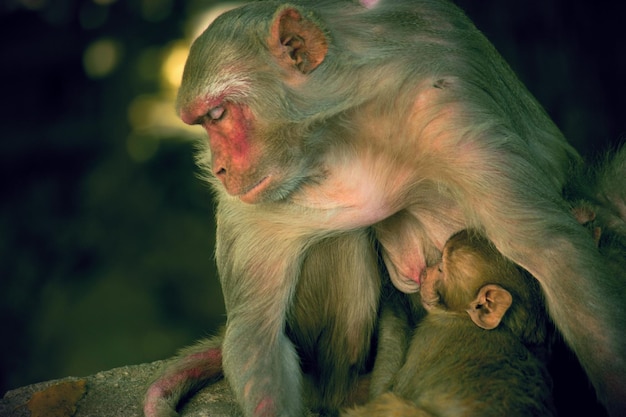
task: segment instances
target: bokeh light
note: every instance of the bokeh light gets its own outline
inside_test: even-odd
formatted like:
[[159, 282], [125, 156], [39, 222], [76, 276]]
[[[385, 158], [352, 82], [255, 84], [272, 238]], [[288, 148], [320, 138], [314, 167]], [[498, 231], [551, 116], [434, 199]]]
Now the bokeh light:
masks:
[[189, 50], [189, 42], [180, 40], [166, 46], [161, 70], [162, 82], [163, 80], [162, 86], [166, 93], [175, 92], [180, 85], [182, 77], [184, 66]]
[[121, 61], [123, 53], [123, 49], [121, 43], [113, 39], [105, 38], [96, 41], [89, 45], [85, 51], [83, 57], [83, 64], [85, 72], [89, 77], [94, 79], [106, 77], [114, 71]]

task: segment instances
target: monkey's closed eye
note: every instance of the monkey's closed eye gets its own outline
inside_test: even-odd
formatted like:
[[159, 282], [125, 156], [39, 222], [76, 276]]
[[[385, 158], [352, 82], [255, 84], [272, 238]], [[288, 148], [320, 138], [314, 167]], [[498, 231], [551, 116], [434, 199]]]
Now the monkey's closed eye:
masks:
[[226, 110], [223, 106], [216, 106], [208, 111], [207, 115], [211, 122], [212, 121], [218, 121], [222, 119], [224, 117]]

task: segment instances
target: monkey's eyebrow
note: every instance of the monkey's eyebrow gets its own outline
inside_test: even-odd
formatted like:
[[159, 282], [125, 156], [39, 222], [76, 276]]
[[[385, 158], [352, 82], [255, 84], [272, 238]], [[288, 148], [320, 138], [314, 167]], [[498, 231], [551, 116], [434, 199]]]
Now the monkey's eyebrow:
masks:
[[247, 76], [237, 75], [237, 68], [234, 68], [221, 74], [204, 88], [204, 92], [199, 95], [204, 96], [208, 104], [211, 104], [211, 107], [218, 105], [228, 97], [233, 98], [245, 98], [252, 87], [252, 80]]

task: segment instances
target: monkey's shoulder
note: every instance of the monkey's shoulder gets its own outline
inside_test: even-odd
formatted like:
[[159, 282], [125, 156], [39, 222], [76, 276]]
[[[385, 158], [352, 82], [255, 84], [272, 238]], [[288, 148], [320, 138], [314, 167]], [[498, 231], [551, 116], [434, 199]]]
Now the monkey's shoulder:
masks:
[[468, 318], [445, 312], [441, 313], [429, 313], [416, 329], [408, 355], [413, 361], [408, 361], [404, 368], [402, 377], [411, 381], [410, 385], [400, 389], [400, 394], [414, 398], [418, 405], [443, 416], [449, 416], [452, 403], [464, 412], [452, 415], [483, 416], [502, 416], [551, 415], [549, 398], [551, 382], [544, 364], [537, 358], [510, 332], [504, 328], [485, 330], [478, 327]]
[[432, 354], [439, 351], [436, 355], [454, 357], [456, 362], [460, 358], [481, 366], [495, 365], [494, 370], [499, 366], [516, 367], [518, 362], [524, 365], [537, 366], [542, 366], [540, 362], [526, 347], [521, 340], [505, 327], [501, 326], [491, 330], [485, 330], [475, 325], [465, 313], [439, 312], [435, 311], [429, 313], [417, 327], [414, 338], [417, 345], [422, 345], [424, 350], [430, 350], [426, 354]]

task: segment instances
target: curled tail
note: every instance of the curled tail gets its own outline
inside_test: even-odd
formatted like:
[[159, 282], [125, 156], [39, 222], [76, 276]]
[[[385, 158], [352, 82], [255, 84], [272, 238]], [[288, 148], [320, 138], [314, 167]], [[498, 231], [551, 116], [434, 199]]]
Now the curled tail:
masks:
[[195, 345], [182, 350], [175, 358], [169, 361], [159, 372], [158, 376], [149, 387], [144, 398], [144, 416], [149, 417], [174, 417], [178, 416], [176, 409], [181, 399], [197, 391], [207, 384], [222, 378], [222, 357], [221, 350], [223, 334], [200, 341]]

